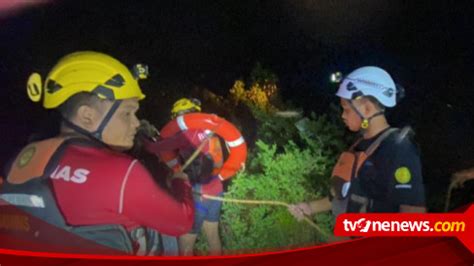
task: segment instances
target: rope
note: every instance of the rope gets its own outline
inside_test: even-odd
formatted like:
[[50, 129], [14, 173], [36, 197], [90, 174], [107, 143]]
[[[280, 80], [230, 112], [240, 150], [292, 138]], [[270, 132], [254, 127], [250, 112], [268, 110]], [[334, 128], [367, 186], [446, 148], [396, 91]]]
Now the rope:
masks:
[[222, 124], [223, 123], [219, 123], [208, 133], [206, 138], [202, 141], [198, 147], [193, 153], [186, 161], [182, 168], [181, 167], [181, 172], [185, 172], [184, 171], [196, 158], [202, 150], [204, 147], [215, 134], [215, 132]]
[[[260, 205], [266, 205], [283, 206], [287, 208], [290, 206], [288, 203], [279, 201], [257, 200], [253, 200], [233, 199], [214, 196], [203, 194], [197, 192], [193, 192], [199, 195], [206, 199], [224, 202], [233, 203], [243, 204]], [[198, 147], [193, 153], [186, 161], [181, 169], [182, 173], [196, 158], [210, 139], [215, 135], [214, 131], [211, 131], [205, 139], [201, 143]], [[314, 223], [311, 219], [306, 216], [303, 217], [305, 223], [306, 222], [311, 226], [317, 230], [320, 234], [326, 237], [330, 236], [322, 230], [318, 225]]]
[[[258, 200], [252, 200], [236, 199], [226, 198], [204, 194], [203, 194], [195, 192], [194, 193], [199, 195], [206, 199], [214, 200], [224, 202], [241, 204], [256, 205], [264, 205], [283, 206], [287, 208], [290, 206], [288, 203], [280, 201]], [[309, 218], [305, 215], [303, 218], [305, 222], [306, 222], [312, 227], [317, 230], [320, 234], [326, 237], [330, 236], [325, 232], [315, 223]]]
[[212, 130], [208, 135], [201, 143], [198, 147], [193, 153], [186, 161], [184, 165], [182, 166], [181, 171], [182, 172], [192, 163], [203, 149], [205, 145], [209, 142], [210, 138], [214, 136], [214, 132]]

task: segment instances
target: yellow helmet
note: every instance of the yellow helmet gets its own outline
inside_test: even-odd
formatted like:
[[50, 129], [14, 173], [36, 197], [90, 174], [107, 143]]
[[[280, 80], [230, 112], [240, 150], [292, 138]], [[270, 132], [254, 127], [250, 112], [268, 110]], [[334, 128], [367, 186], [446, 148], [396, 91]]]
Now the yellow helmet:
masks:
[[198, 99], [192, 98], [191, 99], [185, 98], [181, 98], [173, 104], [173, 106], [171, 112], [172, 117], [176, 117], [176, 116], [188, 111], [193, 111], [193, 109], [196, 111], [201, 111], [201, 103]]
[[148, 71], [147, 67], [139, 64], [135, 65], [133, 74], [127, 67], [113, 57], [102, 53], [90, 51], [82, 51], [67, 55], [60, 59], [47, 76], [43, 87], [41, 83], [41, 78], [38, 73], [33, 73], [28, 80], [27, 92], [31, 100], [37, 102], [41, 99], [41, 94], [43, 94], [43, 104], [44, 108], [49, 109], [56, 108], [72, 96], [80, 92], [88, 92], [96, 94], [100, 99], [119, 100], [133, 98], [143, 99], [145, 96], [142, 92], [138, 83], [138, 79], [146, 78]]

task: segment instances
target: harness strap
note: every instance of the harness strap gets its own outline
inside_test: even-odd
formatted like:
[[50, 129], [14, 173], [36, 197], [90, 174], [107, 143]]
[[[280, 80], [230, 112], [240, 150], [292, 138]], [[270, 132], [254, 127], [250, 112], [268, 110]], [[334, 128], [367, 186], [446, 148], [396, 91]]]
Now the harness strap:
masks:
[[384, 140], [393, 133], [400, 130], [397, 128], [391, 128], [387, 130], [381, 135], [366, 149], [365, 153], [368, 158], [374, 152]]
[[111, 107], [101, 122], [96, 131], [92, 132], [90, 132], [78, 126], [66, 118], [64, 116], [62, 119], [66, 126], [83, 135], [90, 137], [99, 141], [102, 143], [102, 133], [112, 117], [119, 107], [122, 101], [120, 100], [116, 100]]

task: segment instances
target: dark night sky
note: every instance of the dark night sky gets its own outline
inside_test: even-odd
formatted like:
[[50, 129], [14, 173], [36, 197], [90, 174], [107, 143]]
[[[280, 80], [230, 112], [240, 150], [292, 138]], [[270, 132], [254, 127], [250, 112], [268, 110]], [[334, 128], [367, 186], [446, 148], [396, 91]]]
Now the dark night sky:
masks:
[[144, 84], [148, 94], [158, 97], [168, 90], [189, 89], [194, 86], [205, 87], [219, 94], [225, 94], [237, 78], [247, 76], [257, 60], [278, 74], [284, 98], [309, 111], [325, 112], [333, 88], [326, 83], [329, 72], [336, 70], [346, 72], [363, 65], [371, 64], [383, 67], [407, 90], [407, 98], [389, 115], [396, 125], [411, 124], [415, 129], [422, 149], [426, 181], [446, 183], [450, 172], [474, 165], [474, 143], [471, 139], [474, 131], [474, 93], [472, 88], [474, 63], [473, 44], [474, 26], [471, 9], [472, 1], [423, 1], [339, 0], [291, 0], [151, 1], [69, 1], [65, 0], [23, 10], [16, 14], [0, 18], [0, 38], [1, 124], [0, 133], [3, 149], [0, 157], [2, 161], [24, 142], [35, 126], [48, 117], [40, 107], [28, 101], [25, 91], [25, 81], [33, 70], [45, 75], [59, 57], [76, 50], [96, 50], [109, 53], [127, 63], [143, 62], [150, 65], [153, 77]]

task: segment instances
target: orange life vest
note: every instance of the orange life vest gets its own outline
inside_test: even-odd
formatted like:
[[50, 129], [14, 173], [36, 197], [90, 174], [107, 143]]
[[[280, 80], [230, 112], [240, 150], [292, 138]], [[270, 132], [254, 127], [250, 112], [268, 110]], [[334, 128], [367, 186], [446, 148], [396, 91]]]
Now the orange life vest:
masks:
[[372, 155], [382, 142], [384, 140], [393, 133], [400, 130], [396, 128], [390, 128], [383, 133], [364, 151], [354, 151], [354, 149], [362, 140], [362, 138], [358, 139], [349, 149], [349, 150], [342, 153], [332, 171], [331, 186], [331, 193], [333, 208], [333, 214], [337, 215], [345, 211], [347, 204], [347, 198], [351, 182], [352, 179], [357, 176], [360, 169], [369, 156]]
[[[222, 180], [226, 180], [232, 177], [239, 170], [240, 170], [245, 162], [247, 155], [247, 146], [243, 137], [237, 128], [232, 124], [226, 120], [217, 116], [217, 115], [201, 113], [190, 113], [178, 117], [167, 124], [160, 132], [160, 133], [163, 138], [167, 138], [173, 136], [179, 132], [190, 129], [209, 130], [213, 132], [224, 139], [229, 149], [229, 156], [218, 171], [214, 171], [219, 177]], [[178, 155], [177, 151], [168, 151], [160, 152], [160, 158], [171, 168], [176, 171], [179, 171], [180, 167], [178, 159]], [[218, 149], [219, 144], [215, 141], [210, 140], [211, 144], [210, 149]]]

